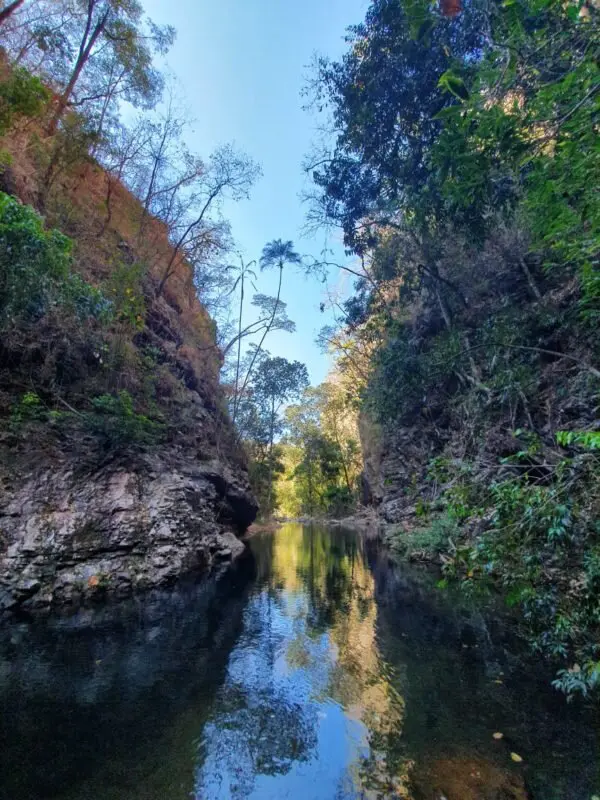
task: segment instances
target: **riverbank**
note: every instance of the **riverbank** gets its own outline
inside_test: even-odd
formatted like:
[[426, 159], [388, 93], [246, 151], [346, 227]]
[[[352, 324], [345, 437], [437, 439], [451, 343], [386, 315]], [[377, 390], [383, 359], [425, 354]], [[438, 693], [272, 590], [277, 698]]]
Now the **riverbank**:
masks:
[[277, 517], [267, 520], [262, 520], [254, 523], [249, 527], [244, 539], [258, 533], [274, 533], [282, 524], [293, 523], [305, 525], [317, 525], [325, 527], [340, 527], [358, 531], [370, 538], [376, 538], [383, 534], [388, 525], [377, 513], [373, 507], [364, 508], [349, 516], [340, 518], [313, 516], [287, 517]]

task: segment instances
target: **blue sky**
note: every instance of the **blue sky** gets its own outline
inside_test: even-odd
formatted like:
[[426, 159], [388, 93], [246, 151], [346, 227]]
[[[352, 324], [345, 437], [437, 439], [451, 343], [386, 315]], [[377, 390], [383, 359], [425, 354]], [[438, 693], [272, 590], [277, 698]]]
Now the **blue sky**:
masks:
[[[195, 122], [188, 142], [199, 155], [207, 156], [217, 145], [232, 141], [262, 165], [263, 175], [248, 202], [226, 205], [226, 215], [232, 223], [233, 235], [247, 258], [258, 258], [264, 244], [273, 239], [293, 240], [299, 252], [318, 254], [324, 245], [324, 234], [311, 239], [300, 239], [305, 210], [298, 196], [306, 182], [300, 165], [310, 146], [318, 120], [302, 109], [301, 89], [314, 51], [336, 57], [343, 52], [345, 27], [363, 20], [369, 0], [170, 0], [144, 0], [144, 7], [155, 22], [175, 26], [178, 38], [166, 61], [185, 93], [186, 103]], [[313, 383], [319, 383], [326, 375], [329, 359], [313, 344], [317, 331], [331, 319], [319, 311], [319, 304], [324, 298], [324, 287], [315, 280], [287, 272], [281, 299], [288, 303], [289, 316], [298, 324], [296, 334], [274, 333], [267, 339], [267, 347], [272, 354], [306, 362]], [[263, 274], [259, 288], [263, 293], [276, 293], [276, 272]]]

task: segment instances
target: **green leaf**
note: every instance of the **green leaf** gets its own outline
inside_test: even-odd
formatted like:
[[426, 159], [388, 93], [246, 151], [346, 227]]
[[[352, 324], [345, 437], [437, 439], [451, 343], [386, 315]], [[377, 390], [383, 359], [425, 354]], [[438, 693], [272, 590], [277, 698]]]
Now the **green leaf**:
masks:
[[460, 115], [462, 111], [462, 107], [457, 104], [445, 107], [435, 114], [431, 119], [443, 121], [447, 119], [453, 119]]
[[451, 70], [448, 70], [440, 76], [438, 83], [438, 87], [443, 89], [451, 93], [460, 99], [465, 100], [469, 99], [469, 92], [464, 83], [464, 81]]

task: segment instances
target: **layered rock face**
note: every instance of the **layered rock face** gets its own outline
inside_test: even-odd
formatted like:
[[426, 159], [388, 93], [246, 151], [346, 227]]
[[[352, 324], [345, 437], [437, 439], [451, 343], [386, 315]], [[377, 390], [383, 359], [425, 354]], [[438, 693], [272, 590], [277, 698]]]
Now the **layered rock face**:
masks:
[[396, 523], [414, 514], [415, 489], [422, 483], [422, 474], [428, 458], [434, 453], [431, 443], [425, 439], [422, 427], [403, 427], [395, 424], [384, 430], [367, 412], [362, 413], [359, 426], [363, 456], [363, 482], [364, 500], [369, 504], [376, 506], [381, 519], [388, 523]]
[[20, 607], [36, 609], [108, 596], [125, 597], [134, 591], [173, 583], [177, 578], [192, 571], [215, 572], [240, 554], [245, 548], [236, 535], [253, 521], [257, 508], [250, 491], [246, 472], [216, 459], [196, 462], [165, 449], [148, 455], [117, 459], [92, 470], [78, 467], [69, 457], [56, 463], [49, 461], [3, 472], [0, 499], [0, 609], [9, 610]]
[[[139, 590], [168, 585], [187, 573], [209, 574], [220, 571], [245, 548], [237, 535], [252, 522], [258, 510], [250, 489], [246, 462], [227, 412], [218, 377], [223, 358], [216, 342], [215, 324], [195, 293], [196, 269], [174, 250], [166, 223], [147, 214], [137, 197], [90, 158], [70, 164], [42, 203], [44, 174], [29, 145], [32, 132], [18, 127], [2, 139], [12, 165], [1, 174], [0, 188], [43, 214], [45, 229], [57, 228], [72, 241], [71, 271], [100, 293], [108, 318], [55, 300], [22, 319], [0, 338], [0, 615], [17, 610], [39, 610], [110, 597], [124, 597]], [[38, 130], [42, 147], [52, 159], [56, 142]], [[28, 396], [35, 401], [35, 413], [19, 413]]]

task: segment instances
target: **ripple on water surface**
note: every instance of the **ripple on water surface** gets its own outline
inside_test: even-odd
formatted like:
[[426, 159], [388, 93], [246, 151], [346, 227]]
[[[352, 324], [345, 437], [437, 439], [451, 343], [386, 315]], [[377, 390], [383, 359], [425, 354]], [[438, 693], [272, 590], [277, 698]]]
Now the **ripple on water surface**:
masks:
[[74, 617], [12, 626], [0, 639], [0, 799], [7, 800], [208, 800], [219, 798], [293, 798], [331, 800], [398, 797], [420, 800], [589, 800], [597, 789], [597, 733], [592, 712], [568, 705], [548, 687], [548, 674], [516, 653], [509, 622], [435, 589], [435, 579], [426, 572], [392, 565], [375, 543], [364, 544], [351, 532], [288, 524], [275, 533], [253, 537], [250, 556], [218, 584], [207, 582]]

